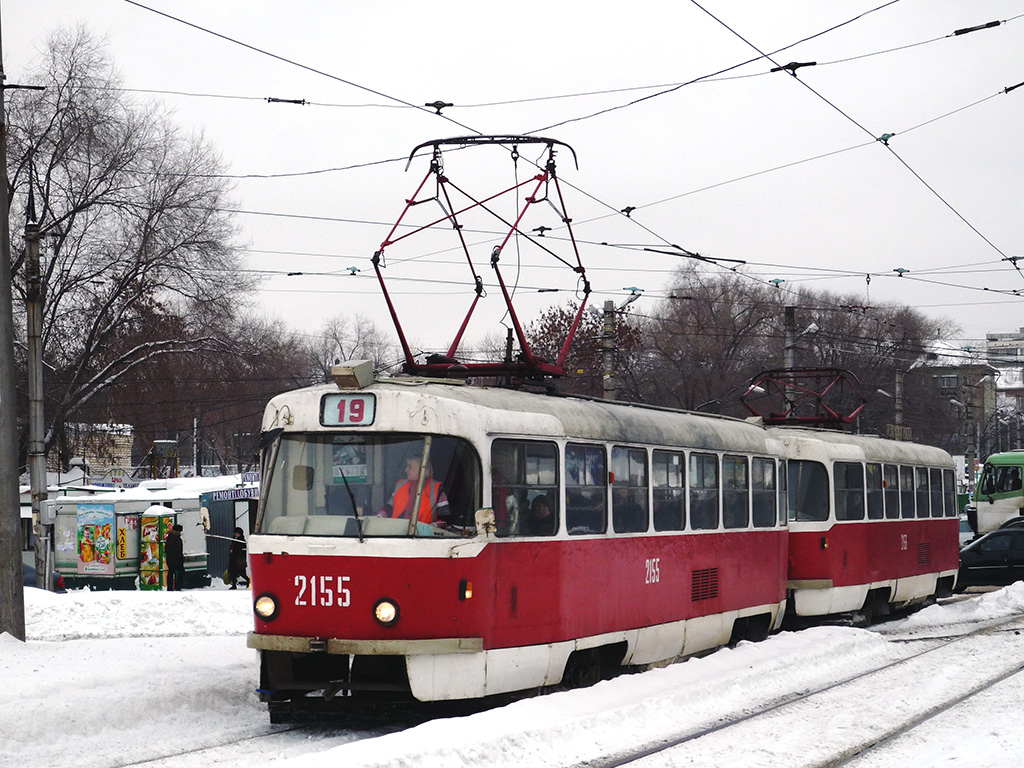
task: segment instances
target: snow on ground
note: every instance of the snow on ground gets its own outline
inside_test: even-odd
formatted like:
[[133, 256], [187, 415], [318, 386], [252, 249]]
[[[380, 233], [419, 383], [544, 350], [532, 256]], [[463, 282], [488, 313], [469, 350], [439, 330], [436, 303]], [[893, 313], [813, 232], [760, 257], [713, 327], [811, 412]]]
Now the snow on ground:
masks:
[[[179, 765], [260, 766], [272, 763], [283, 768], [319, 768], [326, 763], [350, 766], [429, 766], [489, 768], [529, 765], [561, 765], [625, 751], [653, 736], [669, 736], [694, 729], [794, 690], [812, 688], [906, 654], [906, 647], [878, 632], [844, 627], [824, 627], [776, 635], [764, 643], [746, 644], [640, 675], [626, 675], [590, 688], [526, 700], [463, 718], [440, 719], [390, 735], [336, 732], [325, 737], [298, 731], [289, 746], [190, 756], [188, 751], [268, 731], [266, 710], [256, 698], [257, 654], [245, 647], [244, 635], [251, 627], [251, 593], [218, 587], [181, 593], [73, 591], [62, 596], [26, 589], [27, 644], [0, 635], [0, 767], [41, 764], [50, 768], [108, 768], [183, 752]], [[969, 700], [952, 714], [940, 716], [866, 760], [867, 766], [1016, 766], [1024, 749], [1024, 732], [1017, 721], [1024, 702], [1024, 683], [1013, 677], [997, 689]], [[884, 628], [928, 636], [983, 620], [1024, 614], [1024, 582], [1008, 588], [928, 608]], [[848, 713], [828, 711], [791, 725], [822, 739], [845, 717], [857, 716], [859, 702], [851, 701]], [[705, 765], [700, 752], [693, 748], [683, 756], [644, 765]], [[735, 765], [744, 765], [744, 744], [737, 743]], [[1003, 641], [1020, 644], [1012, 634]]]

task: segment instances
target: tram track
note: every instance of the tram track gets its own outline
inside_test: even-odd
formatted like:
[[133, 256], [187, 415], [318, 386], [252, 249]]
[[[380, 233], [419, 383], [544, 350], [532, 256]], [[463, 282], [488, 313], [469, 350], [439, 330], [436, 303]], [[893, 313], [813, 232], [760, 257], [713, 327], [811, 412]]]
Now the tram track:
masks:
[[[884, 754], [884, 748], [932, 719], [1024, 671], [1024, 653], [1014, 650], [1007, 654], [1007, 634], [1024, 632], [1024, 617], [1014, 616], [977, 624], [962, 624], [963, 631], [948, 626], [935, 635], [924, 629], [879, 626], [876, 631], [896, 648], [902, 648], [900, 657], [816, 687], [805, 686], [792, 693], [753, 703], [743, 712], [723, 710], [678, 735], [666, 735], [637, 749], [558, 764], [594, 768], [621, 766], [649, 768], [680, 764], [695, 765], [735, 761], [740, 743], [745, 757], [750, 745], [770, 745], [803, 722], [821, 722], [820, 710], [836, 711], [840, 722], [821, 729], [814, 739], [794, 740], [782, 754], [757, 749], [745, 766], [778, 765], [830, 768], [857, 764], [863, 756]], [[287, 758], [322, 751], [351, 742], [399, 731], [431, 717], [408, 719], [389, 717], [342, 725], [320, 722], [257, 726], [191, 747], [181, 743], [162, 754], [110, 762], [108, 768], [188, 768], [199, 762], [212, 765], [249, 765], [264, 757]], [[867, 715], [872, 727], [853, 729], [840, 713], [888, 690], [899, 692], [935, 673], [961, 666], [968, 670], [940, 696], [933, 691], [922, 699], [927, 706], [914, 705], [912, 696], [903, 696], [893, 715]], [[827, 755], [805, 752], [818, 747], [823, 739], [831, 742]], [[817, 719], [801, 707], [819, 710]], [[935, 660], [935, 654], [948, 654], [948, 659]]]
[[169, 761], [185, 758], [190, 758], [247, 742], [270, 738], [278, 735], [296, 730], [301, 726], [280, 725], [282, 726], [267, 726], [265, 730], [260, 730], [249, 732], [227, 740], [220, 741], [216, 743], [181, 749], [170, 753], [136, 760], [128, 760], [111, 764], [111, 768], [137, 768], [143, 766], [153, 767], [167, 765]]
[[819, 768], [839, 768], [843, 766], [856, 764], [876, 750], [883, 748], [934, 718], [951, 710], [970, 699], [1019, 674], [1024, 671], [1024, 661], [1020, 661], [1002, 673], [985, 681], [958, 697], [938, 704], [879, 739], [861, 745], [839, 759], [820, 764]]
[[[889, 743], [942, 713], [1024, 671], [1024, 653], [1018, 651], [1010, 662], [999, 663], [1000, 651], [984, 648], [985, 639], [1024, 628], [1024, 616], [1011, 616], [960, 634], [913, 639], [933, 645], [901, 658], [817, 688], [787, 695], [732, 717], [726, 716], [707, 727], [697, 728], [629, 752], [578, 763], [579, 768], [607, 768], [673, 765], [672, 754], [677, 750], [682, 758], [688, 745], [698, 745], [701, 756], [718, 755], [725, 761], [735, 757], [735, 744], [741, 742], [753, 750], [746, 765], [778, 765], [832, 768], [852, 764], [862, 756]], [[896, 714], [867, 716], [866, 723], [841, 723], [828, 733], [833, 742], [826, 755], [810, 755], [795, 742], [793, 751], [786, 752], [786, 730], [776, 726], [781, 722], [800, 722], [800, 709], [832, 706], [838, 713], [847, 710], [846, 702], [865, 702], [882, 687], [878, 681], [898, 671], [905, 679], [887, 695], [886, 706]], [[937, 697], [932, 693], [931, 704], [923, 709], [913, 704], [913, 694], [905, 683], [914, 679], [915, 664], [927, 669], [936, 669], [933, 654], [956, 649], [957, 644], [973, 641], [980, 647], [973, 649], [974, 660], [969, 671], [951, 675], [939, 682], [918, 676], [933, 687], [949, 687]], [[978, 677], [978, 666], [994, 671]], [[696, 764], [684, 757], [680, 762], [689, 765]], [[958, 667], [951, 658], [949, 668]], [[713, 757], [706, 764], [717, 764]]]
[[365, 731], [320, 723], [294, 723], [279, 725], [269, 725], [219, 741], [141, 759], [113, 763], [110, 768], [171, 768], [193, 766], [200, 762], [204, 764], [232, 764], [250, 750], [286, 757], [317, 750], [317, 744], [335, 746], [366, 738], [372, 738], [403, 729], [407, 724], [396, 724]]

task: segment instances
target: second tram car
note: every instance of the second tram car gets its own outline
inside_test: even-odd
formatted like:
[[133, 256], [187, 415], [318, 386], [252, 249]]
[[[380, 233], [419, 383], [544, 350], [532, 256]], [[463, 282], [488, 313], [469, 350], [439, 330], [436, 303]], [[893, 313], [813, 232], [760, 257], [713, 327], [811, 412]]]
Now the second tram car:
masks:
[[798, 617], [817, 617], [858, 612], [865, 619], [952, 592], [958, 568], [958, 517], [953, 460], [944, 450], [922, 445], [822, 430], [776, 428], [788, 458], [790, 511], [789, 562], [790, 611]]
[[778, 440], [762, 427], [736, 419], [399, 377], [356, 388], [324, 386], [278, 395], [266, 407], [263, 489], [256, 531], [249, 540], [256, 621], [248, 643], [261, 652], [261, 695], [279, 720], [302, 708], [328, 708], [386, 696], [427, 701], [474, 698], [547, 686], [587, 684], [616, 669], [656, 664], [723, 645], [735, 638], [759, 639], [780, 626], [785, 611], [787, 554], [786, 474]]

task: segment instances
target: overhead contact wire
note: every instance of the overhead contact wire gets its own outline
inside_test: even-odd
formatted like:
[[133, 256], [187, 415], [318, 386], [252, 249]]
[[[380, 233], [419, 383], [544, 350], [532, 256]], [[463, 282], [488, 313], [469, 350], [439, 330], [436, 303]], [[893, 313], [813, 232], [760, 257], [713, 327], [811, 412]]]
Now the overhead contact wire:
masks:
[[276, 60], [299, 68], [389, 100], [406, 107], [414, 109], [432, 115], [436, 115], [457, 126], [479, 135], [481, 132], [444, 114], [439, 109], [436, 113], [424, 106], [416, 105], [399, 98], [302, 63], [257, 47], [213, 30], [153, 8], [135, 0], [123, 0], [129, 4], [231, 43]]

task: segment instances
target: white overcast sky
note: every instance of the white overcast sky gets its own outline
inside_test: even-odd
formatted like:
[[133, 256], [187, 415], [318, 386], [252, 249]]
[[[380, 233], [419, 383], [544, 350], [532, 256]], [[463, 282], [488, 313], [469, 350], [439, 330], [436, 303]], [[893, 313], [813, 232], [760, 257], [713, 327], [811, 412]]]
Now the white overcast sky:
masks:
[[[143, 0], [144, 7], [126, 0], [7, 0], [0, 4], [4, 66], [9, 81], [17, 84], [55, 26], [82, 24], [109, 41], [110, 56], [137, 100], [158, 99], [173, 108], [180, 123], [216, 144], [236, 179], [233, 197], [248, 265], [265, 273], [261, 307], [301, 332], [314, 332], [326, 318], [361, 311], [390, 333], [392, 327], [369, 261], [428, 168], [423, 155], [406, 172], [404, 161], [330, 171], [405, 156], [421, 141], [470, 134], [542, 134], [571, 144], [579, 156], [579, 171], [565, 152], [558, 154], [558, 173], [597, 304], [643, 288], [638, 313], [664, 294], [669, 275], [685, 259], [641, 250], [676, 244], [764, 281], [781, 280], [780, 291], [808, 286], [852, 296], [865, 306], [893, 300], [960, 324], [959, 344], [973, 346], [986, 334], [1024, 327], [1024, 277], [1008, 259], [1024, 255], [1024, 88], [1003, 93], [1024, 80], [1024, 3], [1020, 0], [881, 0], [582, 3], [578, 2], [312, 2]], [[417, 348], [446, 347], [473, 297], [472, 283], [452, 230], [389, 246], [386, 275], [406, 331]], [[517, 283], [516, 308], [528, 322], [542, 308], [574, 296], [575, 275], [541, 250], [513, 241], [501, 257], [505, 277]], [[529, 176], [538, 149], [525, 146], [517, 167], [506, 149], [494, 147], [445, 153], [450, 181], [475, 195], [488, 196]], [[503, 304], [487, 262], [499, 224], [466, 217], [466, 233], [487, 292], [466, 336], [471, 340], [501, 329]], [[522, 229], [560, 225], [551, 206], [535, 205]], [[440, 99], [455, 104], [443, 114], [409, 108]], [[817, 61], [794, 76], [769, 69], [792, 62]], [[415, 209], [410, 220], [426, 221], [440, 210], [432, 204]], [[560, 256], [569, 256], [564, 243], [557, 228], [546, 240]], [[993, 21], [1000, 26], [954, 37], [953, 31]], [[770, 57], [739, 64], [850, 22]], [[306, 106], [266, 102], [266, 97], [307, 100]], [[516, 206], [512, 197], [494, 204], [507, 216]], [[873, 138], [890, 133], [889, 148]], [[616, 212], [634, 205], [631, 220]]]

